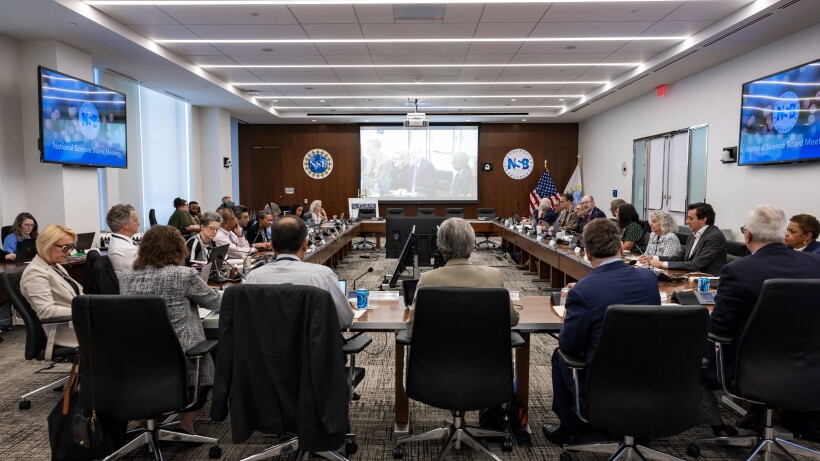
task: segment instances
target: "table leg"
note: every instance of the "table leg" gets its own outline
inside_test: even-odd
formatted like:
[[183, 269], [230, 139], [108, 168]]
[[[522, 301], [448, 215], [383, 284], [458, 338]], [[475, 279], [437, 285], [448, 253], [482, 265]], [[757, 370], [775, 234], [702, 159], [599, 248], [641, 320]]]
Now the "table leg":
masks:
[[409, 400], [405, 391], [404, 384], [404, 364], [406, 347], [403, 344], [395, 343], [395, 389], [394, 404], [395, 408], [394, 431], [394, 436], [401, 436], [410, 434], [409, 419]]
[[515, 397], [516, 401], [525, 412], [525, 418], [528, 411], [529, 386], [530, 364], [530, 333], [519, 332], [525, 342], [525, 346], [515, 349], [516, 357], [516, 380], [517, 384]]

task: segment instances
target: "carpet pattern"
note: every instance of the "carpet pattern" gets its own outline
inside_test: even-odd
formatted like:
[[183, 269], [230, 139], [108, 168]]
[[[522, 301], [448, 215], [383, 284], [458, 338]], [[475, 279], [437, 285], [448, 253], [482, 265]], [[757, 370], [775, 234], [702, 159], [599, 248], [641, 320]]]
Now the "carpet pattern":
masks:
[[[25, 411], [18, 410], [18, 397], [23, 393], [52, 381], [59, 376], [53, 372], [67, 373], [69, 366], [61, 363], [48, 372], [32, 374], [43, 367], [43, 363], [26, 362], [23, 357], [25, 333], [21, 326], [10, 332], [3, 333], [4, 342], [0, 343], [0, 388], [4, 390], [0, 403], [0, 460], [50, 460], [46, 417], [61, 395], [55, 391], [32, 398], [32, 409]], [[366, 368], [366, 377], [357, 390], [361, 398], [350, 405], [351, 426], [357, 437], [359, 450], [352, 460], [391, 460], [395, 441], [392, 434], [394, 377], [393, 372], [393, 334], [372, 333], [373, 342], [357, 360], [357, 364]], [[504, 460], [557, 460], [562, 450], [546, 441], [541, 432], [541, 424], [559, 424], [551, 410], [552, 396], [549, 359], [556, 346], [556, 340], [548, 334], [532, 334], [529, 416], [532, 447], [515, 447], [511, 453], [503, 453], [499, 444], [490, 443], [489, 448]], [[209, 419], [209, 405], [201, 412], [196, 424], [198, 434], [219, 438], [224, 460], [236, 460], [257, 453], [274, 444], [277, 440], [257, 433], [246, 443], [235, 445], [231, 443], [230, 422], [216, 423]], [[340, 277], [351, 281], [372, 266], [374, 271], [363, 276], [357, 284], [360, 288], [377, 289], [384, 275], [391, 273], [396, 261], [384, 258], [384, 252], [353, 251], [339, 271]], [[539, 290], [543, 283], [533, 283], [533, 277], [518, 270], [497, 251], [481, 250], [474, 253], [471, 259], [474, 263], [497, 267], [501, 270], [507, 287], [527, 296], [548, 294]], [[417, 432], [440, 426], [450, 413], [410, 401], [412, 429]], [[667, 440], [653, 442], [653, 448], [687, 459], [686, 447], [693, 438], [712, 436], [708, 426], [702, 426]], [[165, 444], [162, 451], [168, 460], [207, 460], [209, 446]], [[441, 446], [440, 441], [408, 444], [405, 448], [405, 460], [433, 460]], [[708, 460], [740, 460], [746, 458], [747, 450], [719, 447], [703, 447], [701, 457]], [[484, 459], [469, 447], [449, 453], [447, 460]], [[131, 460], [149, 460], [154, 458], [145, 447], [120, 459]], [[606, 459], [604, 455], [574, 454], [574, 460]], [[724, 407], [724, 420], [732, 423], [738, 416]], [[468, 423], [477, 424], [477, 413], [468, 413]], [[296, 459], [293, 454], [279, 459]], [[808, 445], [820, 450], [820, 444]]]

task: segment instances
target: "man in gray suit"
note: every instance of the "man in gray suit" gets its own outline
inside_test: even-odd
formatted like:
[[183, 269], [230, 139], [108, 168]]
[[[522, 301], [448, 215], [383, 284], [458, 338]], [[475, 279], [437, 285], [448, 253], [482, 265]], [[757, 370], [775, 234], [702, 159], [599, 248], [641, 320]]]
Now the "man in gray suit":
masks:
[[654, 256], [647, 261], [652, 267], [702, 272], [717, 276], [726, 262], [727, 253], [725, 237], [718, 227], [714, 225], [715, 219], [715, 212], [710, 204], [702, 203], [696, 203], [688, 205], [687, 222], [692, 233], [688, 238], [681, 255], [662, 257]]
[[[475, 245], [475, 233], [468, 222], [460, 218], [449, 218], [440, 225], [437, 234], [437, 247], [446, 262], [445, 266], [422, 274], [416, 289], [428, 286], [473, 287], [504, 287], [500, 271], [494, 268], [473, 265], [469, 260], [471, 252]], [[407, 332], [408, 336], [412, 335], [415, 307], [415, 303], [411, 306], [407, 326]], [[517, 325], [520, 316], [510, 300], [510, 314], [511, 326]]]

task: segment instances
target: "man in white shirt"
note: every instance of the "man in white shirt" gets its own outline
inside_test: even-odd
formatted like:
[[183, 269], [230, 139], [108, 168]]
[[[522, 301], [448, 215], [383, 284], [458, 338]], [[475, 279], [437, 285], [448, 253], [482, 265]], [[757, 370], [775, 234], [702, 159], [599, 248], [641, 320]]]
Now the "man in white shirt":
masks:
[[106, 222], [113, 233], [111, 236], [108, 247], [108, 256], [116, 273], [126, 269], [130, 269], [137, 256], [138, 246], [133, 240], [133, 236], [138, 233], [140, 224], [134, 207], [129, 204], [116, 204], [108, 212], [106, 216]]
[[277, 256], [275, 261], [252, 271], [247, 277], [246, 284], [274, 284], [291, 283], [297, 285], [306, 285], [321, 288], [329, 292], [334, 301], [341, 328], [345, 328], [351, 324], [354, 316], [346, 294], [342, 292], [338, 282], [338, 276], [328, 267], [317, 264], [302, 262], [308, 247], [308, 228], [304, 220], [291, 216], [286, 216], [272, 223], [272, 244]]
[[230, 208], [221, 208], [218, 212], [223, 219], [223, 222], [214, 239], [216, 246], [229, 245], [227, 255], [227, 259], [243, 259], [257, 251], [256, 248], [252, 248], [242, 233], [242, 228], [237, 226], [237, 220], [233, 212]]

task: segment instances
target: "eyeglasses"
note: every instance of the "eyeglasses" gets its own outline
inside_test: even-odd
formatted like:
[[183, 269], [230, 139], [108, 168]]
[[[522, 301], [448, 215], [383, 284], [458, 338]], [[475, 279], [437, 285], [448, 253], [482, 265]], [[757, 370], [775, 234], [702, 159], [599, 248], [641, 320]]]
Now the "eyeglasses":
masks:
[[30, 224], [22, 224], [21, 227], [34, 227], [34, 224], [32, 223], [28, 223]]
[[745, 226], [743, 226], [739, 229], [741, 229], [741, 233], [745, 233], [746, 231], [746, 230]]
[[217, 232], [218, 231], [220, 227], [219, 226], [215, 227], [209, 226], [207, 226], [204, 228], [213, 232]]
[[74, 249], [77, 247], [73, 244], [65, 245], [62, 245], [54, 244], [54, 246], [60, 248], [64, 254], [69, 254], [74, 251]]
[[578, 203], [581, 205], [585, 205], [590, 204], [592, 203], [589, 201], [583, 201]]

